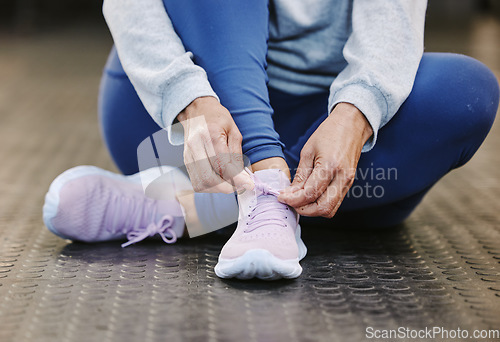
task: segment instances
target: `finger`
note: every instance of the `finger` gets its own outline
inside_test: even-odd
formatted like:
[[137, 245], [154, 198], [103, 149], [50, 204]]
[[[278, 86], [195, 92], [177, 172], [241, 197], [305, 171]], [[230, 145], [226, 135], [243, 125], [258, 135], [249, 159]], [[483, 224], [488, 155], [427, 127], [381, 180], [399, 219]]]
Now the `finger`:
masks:
[[230, 133], [228, 137], [228, 146], [231, 153], [231, 164], [235, 169], [230, 172], [234, 174], [233, 183], [237, 190], [245, 189], [248, 190], [252, 190], [254, 186], [254, 182], [248, 173], [244, 170], [244, 162], [242, 150], [242, 138], [241, 134], [235, 124], [233, 129]]
[[219, 193], [230, 194], [235, 192], [234, 187], [230, 184], [224, 181], [223, 182], [216, 185], [212, 187], [206, 187], [204, 191], [201, 192], [208, 193]]
[[314, 158], [312, 153], [307, 153], [303, 151], [301, 154], [299, 164], [291, 186], [291, 191], [302, 188], [312, 172], [314, 165]]
[[[197, 192], [219, 192], [230, 193], [234, 191], [231, 186], [223, 181], [213, 170], [208, 157], [215, 155], [215, 150], [211, 141], [207, 125], [202, 116], [198, 118], [190, 119], [185, 136], [184, 160], [192, 183], [193, 189]], [[203, 120], [202, 124], [197, 120]]]
[[230, 193], [234, 192], [233, 187], [223, 179], [216, 173], [214, 171], [210, 162], [210, 158], [206, 155], [206, 151], [198, 151], [188, 150], [189, 156], [185, 159], [193, 161], [186, 165], [193, 185], [193, 189], [197, 192], [217, 192]]
[[244, 169], [244, 162], [242, 150], [242, 136], [235, 124], [233, 129], [228, 133], [228, 146], [230, 154], [231, 159], [230, 164], [236, 168], [234, 171], [234, 175], [239, 175]]
[[244, 169], [243, 156], [241, 152], [241, 135], [235, 126], [236, 131], [232, 130], [229, 133], [226, 140], [224, 135], [221, 135], [221, 138], [214, 142], [213, 146], [216, 154], [215, 158], [210, 158], [213, 167], [225, 181], [233, 185], [234, 190], [243, 189], [253, 189], [253, 181], [246, 171]]
[[320, 216], [330, 218], [334, 216], [341, 204], [352, 182], [351, 180], [342, 173], [337, 173], [334, 179], [323, 194], [314, 202], [303, 207], [295, 208], [300, 215], [309, 216]]
[[289, 205], [296, 207], [301, 207], [313, 203], [325, 192], [335, 176], [336, 169], [332, 166], [323, 163], [319, 160], [316, 160], [314, 168], [305, 183], [302, 189], [295, 191], [294, 195], [291, 199]]
[[304, 185], [312, 171], [313, 167], [313, 158], [309, 155], [311, 154], [301, 153], [301, 156], [298, 167], [291, 186], [281, 191], [278, 197], [279, 201], [287, 204], [293, 206], [301, 198], [295, 193], [299, 190], [302, 189]]
[[[214, 172], [212, 171], [210, 166], [205, 165], [200, 167], [200, 164], [210, 164], [204, 161], [203, 162], [197, 161], [194, 167], [197, 171], [190, 173], [193, 186], [193, 188], [196, 192], [215, 193], [225, 193], [227, 194], [235, 192], [233, 186], [224, 180]], [[200, 172], [200, 169], [210, 169], [210, 172]]]
[[302, 153], [302, 156], [299, 162], [299, 164], [291, 186], [281, 191], [279, 197], [278, 195], [278, 200], [291, 206], [294, 207], [298, 206], [299, 203], [303, 203], [304, 200], [303, 195], [300, 191], [304, 188], [305, 183], [310, 176], [312, 172], [313, 168], [313, 158], [308, 154]]
[[228, 134], [228, 146], [231, 153], [242, 155], [242, 136], [237, 127], [235, 126]]
[[238, 165], [237, 161], [231, 152], [229, 148], [228, 142], [228, 138], [225, 134], [221, 134], [217, 139], [213, 141], [213, 148], [215, 155], [209, 158], [210, 163], [213, 169], [218, 176], [226, 182], [234, 187], [235, 185], [235, 176], [243, 170], [243, 165]]

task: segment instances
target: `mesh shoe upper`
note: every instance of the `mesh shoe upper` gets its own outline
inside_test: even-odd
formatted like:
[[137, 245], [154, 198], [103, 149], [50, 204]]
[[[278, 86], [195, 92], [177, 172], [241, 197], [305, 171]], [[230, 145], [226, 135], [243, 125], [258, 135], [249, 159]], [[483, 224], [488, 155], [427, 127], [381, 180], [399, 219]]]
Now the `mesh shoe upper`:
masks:
[[86, 170], [80, 167], [78, 176], [68, 180], [63, 177], [54, 181], [61, 183], [59, 187], [51, 187], [47, 196], [52, 192], [57, 191], [58, 200], [56, 214], [48, 222], [58, 235], [70, 239], [88, 242], [94, 242], [128, 238], [129, 242], [122, 246], [126, 246], [158, 233], [168, 243], [175, 242], [176, 236], [181, 234], [184, 226], [182, 210], [179, 204], [174, 200], [157, 200], [146, 197], [138, 177], [129, 177], [113, 174], [107, 171], [91, 167]]
[[296, 238], [296, 231], [298, 224], [298, 215], [293, 209], [277, 200], [278, 192], [291, 183], [281, 170], [273, 170], [256, 171], [252, 176], [254, 178], [255, 186], [254, 190], [238, 197], [240, 209], [240, 217], [236, 230], [233, 235], [223, 248], [220, 255], [220, 259], [234, 259], [239, 257], [249, 250], [261, 249], [269, 251], [275, 256], [283, 260], [296, 259], [299, 253]]

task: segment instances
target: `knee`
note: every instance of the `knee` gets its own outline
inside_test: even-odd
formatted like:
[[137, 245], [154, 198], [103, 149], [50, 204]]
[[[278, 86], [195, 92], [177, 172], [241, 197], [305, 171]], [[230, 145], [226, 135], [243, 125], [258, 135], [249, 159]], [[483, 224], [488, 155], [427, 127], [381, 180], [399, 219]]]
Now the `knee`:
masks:
[[425, 88], [425, 101], [429, 106], [428, 110], [434, 113], [432, 120], [436, 120], [438, 125], [452, 132], [451, 136], [456, 140], [479, 146], [489, 132], [495, 118], [499, 102], [499, 87], [497, 79], [490, 69], [476, 59], [462, 55], [447, 53], [426, 53], [423, 58], [416, 81], [417, 83], [420, 74], [420, 86]]
[[499, 103], [499, 84], [494, 74], [489, 68], [479, 61], [467, 56], [456, 55], [457, 63], [460, 69], [457, 76], [462, 79], [457, 80], [457, 93], [461, 98], [457, 102], [458, 108], [455, 108], [464, 127], [468, 128], [471, 134], [483, 140], [488, 133], [494, 121], [497, 111]]

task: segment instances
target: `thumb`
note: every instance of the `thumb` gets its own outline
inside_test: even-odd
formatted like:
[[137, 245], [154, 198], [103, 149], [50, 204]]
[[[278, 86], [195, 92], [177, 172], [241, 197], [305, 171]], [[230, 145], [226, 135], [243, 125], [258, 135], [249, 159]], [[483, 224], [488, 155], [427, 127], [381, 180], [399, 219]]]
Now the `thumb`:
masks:
[[314, 161], [312, 153], [302, 153], [297, 170], [292, 183], [291, 188], [295, 190], [302, 189], [304, 186], [307, 180], [311, 174], [313, 169], [313, 161]]
[[290, 205], [294, 203], [295, 195], [294, 197], [295, 192], [303, 188], [307, 180], [311, 174], [313, 169], [313, 159], [312, 154], [301, 153], [302, 155], [295, 175], [293, 181], [289, 187], [282, 190], [278, 198], [281, 201]]

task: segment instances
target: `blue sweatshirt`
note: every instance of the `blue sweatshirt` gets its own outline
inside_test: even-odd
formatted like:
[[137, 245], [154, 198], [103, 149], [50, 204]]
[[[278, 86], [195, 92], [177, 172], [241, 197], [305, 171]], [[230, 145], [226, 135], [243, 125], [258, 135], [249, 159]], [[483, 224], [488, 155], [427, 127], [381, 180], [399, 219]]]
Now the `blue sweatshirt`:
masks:
[[[270, 0], [271, 13], [269, 31], [268, 72], [270, 87], [292, 94], [311, 94], [321, 91], [329, 91], [328, 113], [339, 103], [346, 102], [355, 105], [365, 116], [375, 133], [362, 150], [367, 151], [374, 147], [379, 129], [391, 119], [410, 93], [423, 51], [423, 43], [426, 0]], [[191, 53], [186, 51], [180, 39], [175, 32], [161, 0], [104, 0], [103, 12], [124, 69], [148, 112], [160, 126], [168, 129], [171, 143], [178, 144], [184, 142], [180, 131], [171, 130], [170, 126], [181, 111], [195, 99], [202, 96], [217, 96], [211, 88], [204, 70], [193, 63]]]

